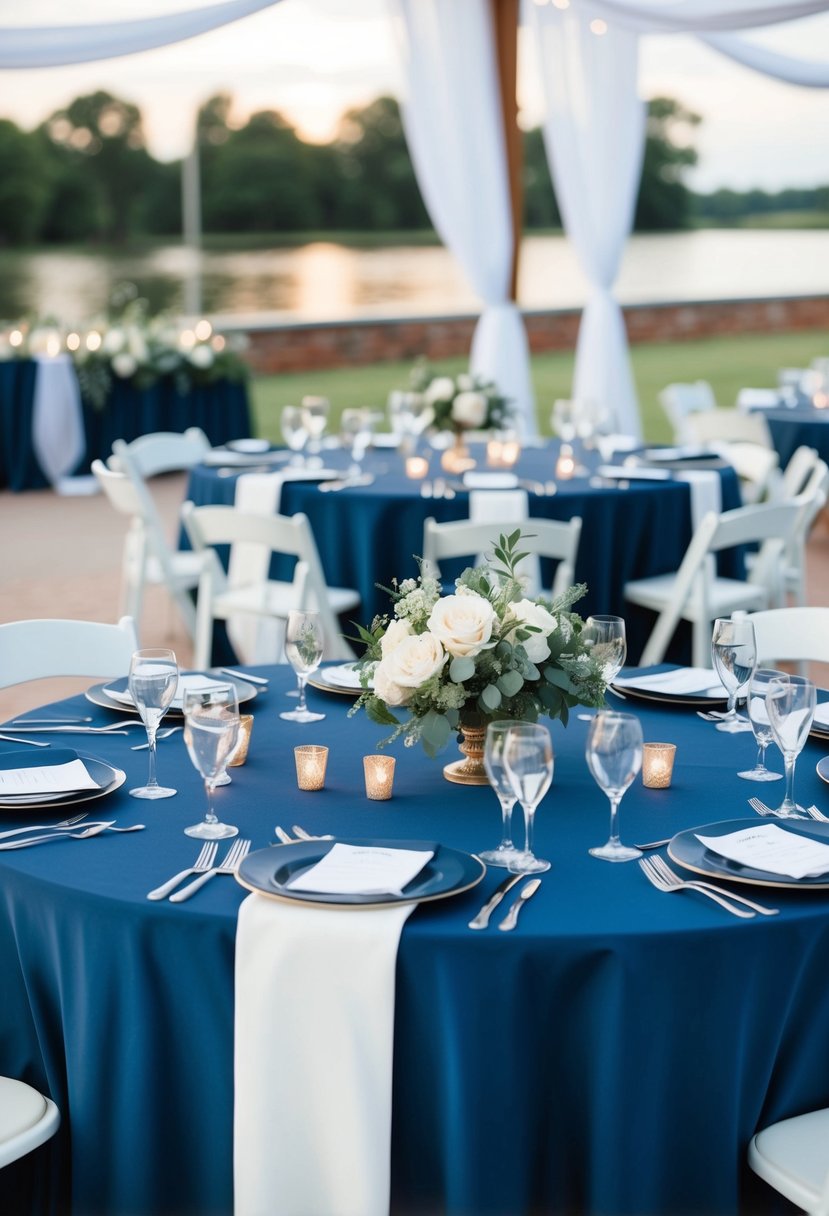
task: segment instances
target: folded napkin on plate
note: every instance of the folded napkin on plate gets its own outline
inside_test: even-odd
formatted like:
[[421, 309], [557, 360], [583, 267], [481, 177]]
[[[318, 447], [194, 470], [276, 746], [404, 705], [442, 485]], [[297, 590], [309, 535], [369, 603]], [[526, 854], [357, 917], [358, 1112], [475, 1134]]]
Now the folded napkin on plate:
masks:
[[667, 481], [671, 480], [671, 473], [667, 470], [637, 465], [629, 466], [625, 465], [621, 466], [605, 464], [597, 467], [596, 472], [599, 477], [612, 480], [636, 480]]
[[72, 793], [88, 790], [97, 790], [101, 787], [91, 776], [81, 758], [72, 749], [56, 749], [47, 755], [32, 756], [31, 752], [18, 751], [7, 753], [0, 758], [0, 798], [13, 798], [60, 793]]
[[709, 669], [692, 667], [683, 667], [658, 673], [645, 673], [634, 676], [617, 677], [613, 682], [616, 686], [677, 695], [691, 695], [695, 694], [725, 698], [725, 691], [715, 672]]
[[434, 850], [413, 850], [335, 843], [317, 863], [287, 882], [289, 888], [308, 893], [377, 895], [387, 894], [402, 895], [403, 890], [434, 856]]
[[344, 1216], [387, 1216], [390, 1198], [391, 1103], [396, 958], [400, 934], [413, 905], [353, 910], [339, 910], [282, 903], [253, 894], [240, 906], [236, 939], [235, 991], [234, 1213], [240, 1216]]
[[829, 702], [824, 702], [817, 705], [813, 720], [814, 724], [825, 728], [829, 728]]
[[[185, 692], [195, 689], [201, 689], [226, 686], [231, 681], [217, 679], [198, 673], [179, 674], [177, 689], [171, 705], [176, 708], [181, 709]], [[123, 705], [134, 706], [134, 701], [132, 695], [128, 688], [120, 689], [113, 686], [108, 686], [103, 689], [107, 696]]]
[[829, 872], [829, 845], [772, 824], [765, 824], [720, 836], [709, 837], [697, 833], [697, 838], [706, 848], [722, 857], [753, 869], [796, 879], [821, 875]]
[[463, 485], [470, 489], [515, 489], [518, 485], [518, 476], [511, 472], [466, 472], [463, 476]]
[[325, 682], [337, 687], [345, 688], [351, 690], [361, 690], [360, 677], [359, 671], [353, 663], [346, 663], [320, 669], [320, 674]]

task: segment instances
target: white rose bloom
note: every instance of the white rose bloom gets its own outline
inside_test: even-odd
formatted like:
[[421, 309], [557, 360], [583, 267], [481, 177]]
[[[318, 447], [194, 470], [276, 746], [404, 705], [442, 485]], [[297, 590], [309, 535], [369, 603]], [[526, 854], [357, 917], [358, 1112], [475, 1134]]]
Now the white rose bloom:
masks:
[[137, 364], [133, 356], [125, 351], [121, 351], [113, 356], [111, 362], [112, 369], [119, 378], [128, 378], [135, 374], [137, 368]]
[[448, 377], [436, 377], [429, 385], [426, 389], [423, 395], [427, 406], [431, 407], [437, 402], [453, 398], [455, 394], [455, 385], [452, 379]]
[[104, 354], [113, 355], [119, 352], [124, 348], [126, 337], [123, 330], [117, 327], [113, 327], [108, 330], [104, 336], [101, 349]]
[[192, 365], [200, 369], [206, 369], [213, 365], [214, 359], [214, 352], [209, 344], [201, 344], [194, 347], [189, 354], [189, 360]]
[[452, 420], [462, 426], [473, 428], [482, 426], [486, 420], [487, 410], [486, 398], [482, 393], [473, 391], [459, 392], [452, 405], [451, 412]]
[[407, 637], [412, 636], [412, 630], [408, 621], [403, 619], [395, 619], [390, 622], [385, 634], [381, 640], [381, 652], [384, 659]]
[[497, 617], [492, 605], [483, 597], [474, 595], [449, 595], [438, 600], [431, 612], [428, 622], [429, 629], [453, 657], [474, 657], [488, 646]]
[[375, 667], [372, 678], [374, 694], [389, 706], [394, 707], [405, 705], [410, 694], [409, 690], [401, 687], [390, 678], [386, 661], [382, 661]]
[[460, 374], [457, 378], [457, 385], [458, 389], [464, 391], [475, 389], [475, 380], [471, 375], [465, 374]]
[[430, 633], [426, 632], [403, 639], [394, 649], [388, 657], [384, 658], [379, 666], [384, 668], [389, 680], [403, 689], [415, 689], [441, 671], [447, 660], [447, 656], [438, 639]]
[[532, 634], [521, 643], [530, 662], [537, 664], [550, 656], [550, 649], [546, 639], [557, 629], [556, 619], [542, 606], [529, 599], [524, 599], [510, 605], [510, 614], [522, 624], [537, 627], [542, 632]]

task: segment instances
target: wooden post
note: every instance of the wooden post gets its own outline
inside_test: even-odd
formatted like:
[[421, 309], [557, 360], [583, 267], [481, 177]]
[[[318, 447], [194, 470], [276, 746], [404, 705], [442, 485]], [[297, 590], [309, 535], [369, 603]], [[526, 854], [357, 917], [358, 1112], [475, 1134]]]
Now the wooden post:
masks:
[[520, 0], [491, 0], [503, 119], [513, 227], [513, 252], [510, 285], [510, 299], [516, 301], [519, 253], [522, 231], [523, 203], [523, 136], [517, 121], [517, 50]]

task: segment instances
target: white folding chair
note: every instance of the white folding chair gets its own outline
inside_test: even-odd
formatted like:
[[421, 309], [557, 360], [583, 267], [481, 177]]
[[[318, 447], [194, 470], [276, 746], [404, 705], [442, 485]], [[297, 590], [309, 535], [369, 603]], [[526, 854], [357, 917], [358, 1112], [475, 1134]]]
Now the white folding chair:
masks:
[[829, 1155], [826, 1148], [829, 1143], [829, 1108], [816, 1111], [782, 1120], [755, 1134], [749, 1144], [748, 1161], [753, 1171], [788, 1200], [810, 1216], [829, 1216]]
[[198, 585], [202, 562], [200, 556], [190, 551], [175, 551], [167, 543], [154, 502], [145, 486], [135, 481], [125, 473], [108, 467], [97, 458], [91, 465], [92, 472], [112, 507], [131, 520], [125, 539], [122, 559], [121, 612], [132, 617], [140, 628], [144, 588], [148, 584], [165, 586], [170, 590], [183, 615], [191, 637], [195, 629], [195, 606], [188, 593]]
[[[809, 535], [819, 515], [829, 498], [829, 465], [817, 456], [800, 491], [793, 498], [804, 505], [785, 552], [782, 580], [782, 589], [790, 594], [797, 605], [805, 606], [807, 601], [806, 580], [806, 548]], [[780, 596], [779, 606], [783, 606], [784, 596]]]
[[783, 499], [794, 497], [805, 490], [810, 477], [820, 458], [816, 449], [801, 445], [794, 451], [781, 475], [778, 488], [779, 497]]
[[[792, 535], [805, 504], [798, 499], [788, 503], [764, 504], [741, 508], [718, 515], [712, 512], [705, 516], [696, 530], [677, 572], [633, 581], [625, 585], [624, 596], [631, 603], [654, 610], [659, 615], [639, 662], [644, 666], [661, 662], [678, 623], [682, 619], [690, 621], [693, 627], [693, 664], [700, 667], [710, 666], [711, 625], [715, 618], [729, 616], [736, 611], [750, 612], [768, 607], [779, 594], [781, 556]], [[718, 577], [715, 573], [715, 555], [720, 551], [760, 541], [762, 547], [746, 581]]]
[[128, 443], [118, 439], [113, 445], [113, 455], [112, 466], [118, 468], [118, 463], [126, 453], [130, 462], [143, 478], [149, 478], [168, 472], [186, 470], [201, 462], [206, 452], [210, 450], [211, 444], [204, 431], [197, 427], [192, 427], [183, 432], [154, 432], [143, 435]]
[[55, 1134], [60, 1124], [60, 1114], [54, 1102], [29, 1085], [12, 1078], [0, 1076], [0, 1168], [4, 1168], [41, 1146]]
[[774, 494], [779, 476], [779, 459], [774, 447], [767, 419], [761, 412], [747, 412], [737, 409], [718, 409], [690, 416], [687, 420], [689, 438], [692, 442], [709, 445], [734, 467], [740, 479], [743, 498], [746, 503], [758, 502]]
[[[502, 532], [515, 530], [509, 524], [481, 523], [463, 520], [440, 523], [430, 516], [424, 521], [423, 556], [440, 578], [440, 560], [464, 557], [475, 559], [476, 555], [490, 551]], [[582, 523], [580, 516], [565, 522], [534, 518], [528, 519], [522, 524], [521, 551], [559, 561], [550, 594], [553, 599], [564, 592], [574, 581], [574, 574]]]
[[31, 680], [67, 676], [115, 677], [128, 675], [132, 655], [138, 646], [133, 619], [125, 616], [116, 624], [63, 619], [46, 619], [24, 620], [0, 624], [0, 688], [5, 688]]
[[687, 425], [689, 417], [698, 413], [716, 410], [717, 404], [712, 388], [707, 381], [700, 380], [693, 383], [673, 383], [666, 386], [659, 394], [659, 400], [672, 426], [676, 443], [686, 443], [691, 441], [691, 435]]
[[[266, 516], [226, 506], [196, 506], [189, 501], [183, 506], [182, 517], [194, 550], [204, 558], [198, 593], [195, 647], [195, 665], [204, 667], [210, 664], [214, 620], [247, 615], [285, 620], [291, 609], [312, 610], [320, 614], [325, 641], [324, 658], [346, 660], [355, 658], [354, 653], [340, 633], [337, 615], [358, 607], [361, 598], [355, 590], [326, 586], [317, 548], [307, 517], [303, 514]], [[216, 545], [259, 544], [272, 553], [284, 554], [297, 559], [292, 581], [264, 580], [231, 588], [215, 550]], [[281, 655], [273, 655], [273, 661], [279, 661]]]
[[754, 625], [757, 647], [758, 666], [773, 666], [781, 662], [794, 662], [799, 663], [814, 662], [829, 663], [829, 607], [810, 607], [796, 606], [762, 611], [749, 614], [748, 618]]

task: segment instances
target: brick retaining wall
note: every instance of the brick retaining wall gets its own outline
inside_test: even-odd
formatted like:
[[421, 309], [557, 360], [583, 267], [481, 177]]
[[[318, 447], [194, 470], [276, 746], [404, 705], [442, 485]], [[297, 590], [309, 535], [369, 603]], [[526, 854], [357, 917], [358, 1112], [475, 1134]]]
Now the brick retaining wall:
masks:
[[[436, 317], [379, 318], [329, 322], [285, 323], [259, 318], [248, 321], [231, 317], [220, 319], [222, 329], [246, 333], [249, 340], [248, 358], [255, 372], [263, 374], [372, 364], [383, 361], [411, 361], [421, 354], [433, 360], [466, 354], [469, 350], [477, 317], [459, 315]], [[630, 305], [623, 309], [630, 343], [673, 341], [724, 335], [829, 328], [829, 296], [800, 297]], [[524, 314], [532, 353], [575, 349], [580, 309], [548, 311], [529, 311]]]

